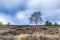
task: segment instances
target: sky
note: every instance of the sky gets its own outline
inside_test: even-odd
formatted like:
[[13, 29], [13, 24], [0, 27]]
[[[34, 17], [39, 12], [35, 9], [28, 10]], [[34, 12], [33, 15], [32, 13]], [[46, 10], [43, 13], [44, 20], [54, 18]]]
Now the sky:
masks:
[[35, 12], [40, 11], [42, 15], [43, 23], [48, 20], [48, 21], [53, 22], [58, 22], [56, 23], [60, 24], [60, 0], [0, 0], [0, 22], [4, 22], [2, 23], [7, 24], [9, 22], [14, 25], [24, 25], [29, 24], [29, 18], [31, 15], [32, 14]]

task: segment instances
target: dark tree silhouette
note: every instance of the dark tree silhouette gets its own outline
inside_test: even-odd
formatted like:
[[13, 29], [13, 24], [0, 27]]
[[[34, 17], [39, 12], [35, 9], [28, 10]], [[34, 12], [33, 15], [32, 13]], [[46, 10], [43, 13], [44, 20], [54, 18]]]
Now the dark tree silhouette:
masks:
[[41, 14], [38, 10], [38, 12], [34, 12], [29, 19], [30, 21], [30, 23], [35, 23], [36, 25], [36, 27], [39, 22], [40, 24], [42, 20], [41, 15]]

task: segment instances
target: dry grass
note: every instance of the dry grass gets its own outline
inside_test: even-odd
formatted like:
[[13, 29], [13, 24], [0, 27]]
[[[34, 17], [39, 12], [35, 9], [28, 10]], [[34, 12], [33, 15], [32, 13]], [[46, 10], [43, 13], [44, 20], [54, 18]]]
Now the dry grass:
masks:
[[[9, 28], [4, 29], [6, 28], [2, 28], [0, 31], [0, 36], [1, 34], [0, 39], [1, 40], [60, 40], [60, 28], [58, 27], [10, 27], [12, 28], [7, 27]], [[3, 29], [3, 30], [2, 31], [2, 29]], [[12, 35], [13, 35], [13, 36], [12, 37]]]

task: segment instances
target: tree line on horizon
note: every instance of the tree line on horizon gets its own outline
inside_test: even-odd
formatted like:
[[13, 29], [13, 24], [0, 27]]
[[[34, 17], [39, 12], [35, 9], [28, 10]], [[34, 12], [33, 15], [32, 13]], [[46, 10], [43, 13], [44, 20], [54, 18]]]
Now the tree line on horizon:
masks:
[[[43, 21], [41, 16], [42, 16], [41, 12], [37, 11], [38, 12], [35, 12], [31, 15], [29, 19], [29, 23], [31, 23], [32, 25], [32, 23], [36, 25], [37, 27], [39, 23], [43, 23], [41, 22]], [[44, 24], [46, 26], [50, 26], [55, 25], [55, 26], [59, 24], [56, 22], [53, 24], [51, 24], [53, 23], [47, 20]], [[6, 24], [4, 25], [11, 25], [13, 25], [9, 22]], [[4, 24], [1, 22], [0, 21], [0, 26], [3, 26]]]

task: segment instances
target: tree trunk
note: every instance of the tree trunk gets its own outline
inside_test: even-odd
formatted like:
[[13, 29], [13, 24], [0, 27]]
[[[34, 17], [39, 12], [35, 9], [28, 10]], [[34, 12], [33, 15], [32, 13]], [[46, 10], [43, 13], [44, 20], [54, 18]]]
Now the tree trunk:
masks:
[[36, 25], [37, 28], [37, 22], [35, 23]]

